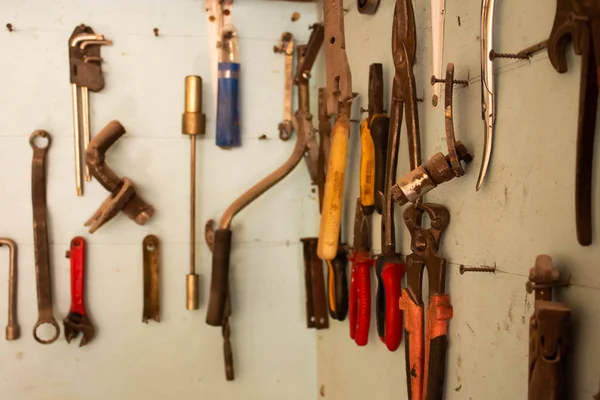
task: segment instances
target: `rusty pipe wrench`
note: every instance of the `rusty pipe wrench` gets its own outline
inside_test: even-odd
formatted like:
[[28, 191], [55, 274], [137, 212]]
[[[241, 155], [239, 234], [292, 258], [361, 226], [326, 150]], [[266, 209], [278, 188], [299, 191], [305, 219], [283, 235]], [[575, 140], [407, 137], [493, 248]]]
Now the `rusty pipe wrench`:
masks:
[[486, 176], [488, 170], [491, 157], [494, 132], [495, 116], [495, 107], [494, 68], [492, 58], [489, 56], [493, 48], [493, 31], [495, 0], [482, 0], [480, 33], [481, 81], [481, 107], [482, 117], [484, 124], [484, 148], [482, 154], [482, 160], [479, 174], [476, 186], [476, 190], [480, 189]]
[[[46, 182], [46, 155], [51, 143], [51, 136], [47, 131], [37, 130], [30, 137], [30, 144], [33, 150], [32, 173], [32, 195], [33, 215], [34, 247], [36, 270], [38, 309], [38, 319], [33, 330], [34, 339], [41, 344], [50, 344], [57, 340], [60, 334], [60, 328], [53, 314], [51, 272], [47, 223]], [[38, 329], [45, 324], [51, 325], [54, 329], [54, 335], [48, 339], [38, 337]], [[46, 144], [42, 143], [45, 138]]]
[[71, 240], [69, 251], [65, 254], [70, 260], [71, 282], [71, 305], [69, 313], [63, 321], [65, 337], [68, 343], [82, 333], [82, 338], [79, 346], [82, 347], [91, 341], [95, 335], [95, 329], [87, 313], [85, 305], [85, 271], [86, 249], [86, 243], [84, 237], [76, 237]]
[[346, 51], [344, 27], [343, 0], [326, 0], [322, 3], [324, 8], [326, 77], [327, 99], [327, 108], [329, 115], [336, 114], [336, 121], [333, 127], [331, 137], [331, 153], [328, 161], [326, 179], [320, 225], [318, 248], [318, 256], [324, 260], [332, 260], [336, 257], [338, 248], [341, 223], [341, 215], [343, 203], [344, 179], [346, 167], [350, 126], [350, 114], [353, 95], [352, 90], [352, 79]]
[[18, 277], [17, 254], [17, 245], [13, 240], [6, 238], [0, 238], [0, 246], [7, 246], [9, 250], [9, 277], [8, 300], [8, 322], [5, 334], [6, 340], [10, 341], [18, 339], [20, 336], [20, 327], [17, 320], [17, 285]]
[[285, 58], [285, 63], [284, 72], [285, 76], [284, 97], [284, 120], [278, 125], [279, 135], [280, 139], [286, 141], [290, 139], [293, 132], [292, 111], [293, 70], [294, 42], [293, 35], [289, 32], [283, 32], [280, 38], [279, 44], [274, 46], [273, 49], [274, 53], [282, 53]]
[[592, 243], [592, 188], [594, 145], [600, 88], [600, 31], [600, 4], [596, 1], [574, 0], [558, 0], [554, 22], [548, 44], [548, 54], [552, 65], [558, 73], [565, 73], [568, 69], [566, 54], [566, 46], [570, 37], [573, 43], [574, 53], [582, 56], [580, 78], [579, 109], [577, 133], [576, 182], [575, 205], [577, 238], [580, 244], [586, 246]]
[[[234, 217], [246, 207], [272, 187], [286, 177], [300, 162], [308, 151], [309, 157], [316, 151], [318, 157], [318, 149], [313, 132], [308, 100], [308, 78], [298, 83], [299, 110], [294, 117], [295, 132], [298, 132], [294, 149], [287, 161], [240, 196], [227, 208], [221, 217], [217, 229], [214, 233], [214, 243], [209, 301], [206, 319], [207, 324], [213, 326], [222, 326], [224, 318], [229, 289], [229, 269], [232, 238], [231, 223]], [[311, 179], [316, 179], [316, 166], [315, 175], [311, 174]]]

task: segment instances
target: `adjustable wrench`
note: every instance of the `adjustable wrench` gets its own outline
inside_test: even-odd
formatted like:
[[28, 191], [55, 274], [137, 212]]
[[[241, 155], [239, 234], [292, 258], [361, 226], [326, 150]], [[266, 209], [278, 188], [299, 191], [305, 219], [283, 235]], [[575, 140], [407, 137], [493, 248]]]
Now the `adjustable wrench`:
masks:
[[[47, 227], [46, 180], [46, 168], [45, 163], [46, 155], [51, 143], [51, 136], [46, 131], [36, 130], [30, 137], [30, 144], [33, 150], [32, 175], [32, 194], [34, 242], [37, 288], [38, 310], [38, 320], [34, 327], [33, 332], [34, 339], [41, 344], [50, 344], [57, 340], [60, 334], [60, 328], [53, 314], [50, 268], [50, 262]], [[46, 323], [53, 326], [55, 330], [54, 336], [47, 340], [38, 337], [38, 328]], [[40, 142], [45, 138], [47, 142], [45, 146]]]
[[95, 330], [87, 314], [84, 299], [84, 289], [85, 285], [84, 280], [86, 245], [84, 237], [76, 237], [71, 240], [70, 249], [65, 255], [70, 259], [71, 283], [71, 306], [70, 311], [66, 318], [63, 320], [65, 337], [69, 344], [81, 332], [83, 336], [80, 343], [80, 347], [84, 346], [94, 338], [95, 334]]

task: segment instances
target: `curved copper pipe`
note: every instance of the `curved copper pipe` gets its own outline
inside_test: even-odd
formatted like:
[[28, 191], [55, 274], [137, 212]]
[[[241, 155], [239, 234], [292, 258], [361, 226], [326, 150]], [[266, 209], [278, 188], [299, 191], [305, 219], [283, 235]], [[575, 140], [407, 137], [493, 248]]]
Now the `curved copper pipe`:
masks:
[[17, 321], [17, 245], [13, 240], [6, 238], [0, 238], [0, 247], [5, 244], [9, 249], [9, 255], [10, 259], [9, 264], [9, 279], [8, 318], [8, 324], [6, 327], [6, 340], [17, 340], [20, 336], [20, 328]]

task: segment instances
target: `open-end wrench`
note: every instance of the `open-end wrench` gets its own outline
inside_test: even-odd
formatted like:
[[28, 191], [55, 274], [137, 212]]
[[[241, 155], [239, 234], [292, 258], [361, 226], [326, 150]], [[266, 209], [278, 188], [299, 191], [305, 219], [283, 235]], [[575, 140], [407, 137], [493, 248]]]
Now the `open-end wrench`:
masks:
[[17, 263], [17, 245], [13, 240], [5, 238], [0, 238], [0, 247], [4, 245], [8, 247], [10, 252], [9, 257], [10, 257], [9, 266], [9, 280], [8, 303], [8, 323], [6, 327], [6, 340], [10, 341], [18, 339], [20, 336], [20, 327], [17, 321], [17, 270], [18, 272]]
[[76, 237], [71, 240], [70, 249], [65, 255], [70, 259], [71, 281], [71, 306], [70, 311], [66, 318], [63, 320], [65, 337], [69, 344], [81, 332], [83, 336], [80, 343], [80, 347], [84, 346], [94, 338], [95, 334], [95, 330], [86, 312], [84, 292], [85, 283], [84, 278], [86, 250], [86, 243], [84, 237]]
[[289, 140], [293, 132], [292, 109], [292, 101], [293, 81], [294, 77], [293, 72], [294, 44], [294, 39], [292, 34], [288, 32], [284, 32], [280, 38], [279, 44], [274, 46], [273, 49], [274, 53], [283, 53], [285, 57], [285, 79], [284, 102], [284, 119], [278, 126], [280, 139], [285, 141]]
[[[33, 332], [34, 339], [41, 344], [50, 344], [57, 340], [60, 334], [60, 328], [53, 314], [52, 295], [50, 273], [50, 264], [47, 225], [46, 182], [46, 174], [45, 157], [51, 143], [51, 137], [47, 131], [37, 130], [30, 137], [30, 144], [33, 150], [32, 175], [32, 194], [34, 242], [37, 288], [38, 310], [38, 320], [34, 327]], [[39, 327], [44, 324], [51, 324], [55, 330], [54, 336], [47, 340], [41, 339], [37, 332]], [[41, 142], [46, 139], [46, 145]]]

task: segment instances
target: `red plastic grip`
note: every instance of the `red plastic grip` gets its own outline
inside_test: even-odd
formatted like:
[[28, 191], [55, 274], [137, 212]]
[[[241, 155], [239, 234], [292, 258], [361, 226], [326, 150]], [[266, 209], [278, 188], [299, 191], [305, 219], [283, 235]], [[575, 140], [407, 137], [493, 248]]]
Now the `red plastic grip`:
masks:
[[84, 278], [85, 256], [85, 251], [86, 243], [84, 237], [76, 237], [71, 240], [69, 256], [71, 271], [71, 307], [70, 312], [79, 314], [86, 315], [86, 311], [84, 301]]
[[399, 302], [401, 294], [401, 281], [404, 274], [405, 267], [403, 264], [389, 263], [385, 263], [382, 271], [382, 275], [385, 291], [386, 310], [385, 325], [385, 343], [389, 351], [395, 351], [401, 343], [403, 331], [403, 315], [399, 306]]
[[356, 254], [353, 258], [354, 263], [352, 267], [350, 291], [349, 296], [349, 311], [350, 337], [355, 340], [356, 344], [360, 346], [364, 346], [368, 343], [368, 339], [370, 327], [371, 301], [371, 276], [370, 269], [373, 263], [368, 254]]

